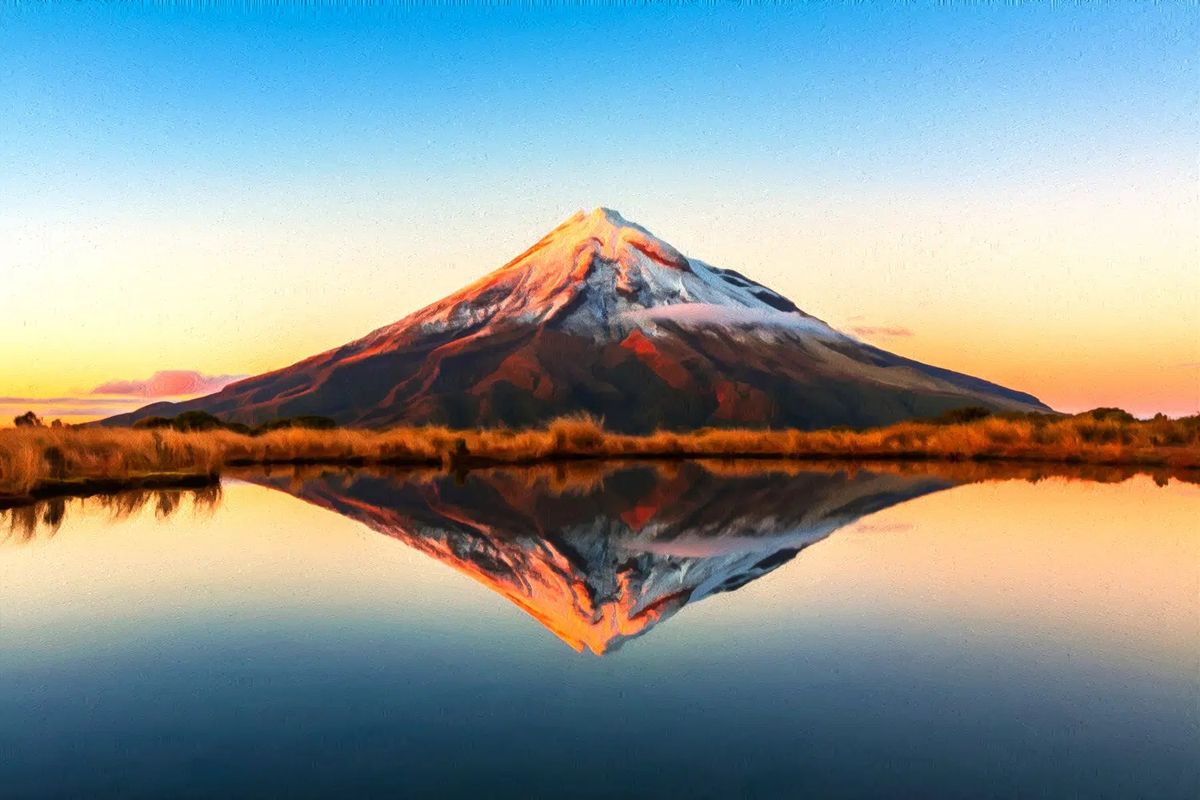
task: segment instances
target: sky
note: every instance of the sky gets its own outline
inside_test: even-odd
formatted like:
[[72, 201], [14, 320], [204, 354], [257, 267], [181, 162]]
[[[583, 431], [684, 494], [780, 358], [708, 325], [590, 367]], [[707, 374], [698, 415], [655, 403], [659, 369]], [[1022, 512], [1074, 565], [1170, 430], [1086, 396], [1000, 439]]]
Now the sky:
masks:
[[196, 373], [197, 384], [279, 368], [391, 323], [508, 261], [577, 209], [610, 206], [692, 256], [741, 271], [792, 299], [805, 311], [888, 350], [1031, 392], [1058, 410], [1118, 405], [1139, 414], [1200, 412], [1200, 8], [1195, 4], [880, 5], [502, 5], [481, 8], [417, 3], [400, 8], [315, 2], [296, 8], [274, 4], [0, 4], [0, 419], [27, 408], [76, 421], [142, 405], [158, 374]]

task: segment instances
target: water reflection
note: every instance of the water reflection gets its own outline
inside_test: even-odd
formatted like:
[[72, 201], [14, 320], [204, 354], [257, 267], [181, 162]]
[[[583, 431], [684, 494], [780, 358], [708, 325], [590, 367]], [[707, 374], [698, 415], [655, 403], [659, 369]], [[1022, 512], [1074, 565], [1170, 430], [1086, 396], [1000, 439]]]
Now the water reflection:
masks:
[[735, 590], [788, 562], [806, 547], [863, 516], [911, 498], [955, 485], [945, 478], [860, 471], [737, 471], [722, 475], [693, 462], [667, 468], [645, 465], [606, 470], [486, 471], [463, 476], [352, 473], [256, 480], [358, 521], [457, 569], [509, 599], [573, 648], [603, 654], [644, 633], [686, 605], [713, 594]]
[[[459, 476], [437, 471], [306, 467], [239, 473], [237, 479], [279, 490], [390, 536], [474, 579], [514, 603], [577, 651], [605, 654], [649, 630], [691, 602], [739, 588], [787, 563], [805, 548], [864, 517], [910, 499], [964, 484], [1005, 478], [1037, 482], [1052, 475], [1112, 483], [1127, 479], [1136, 470], [1095, 467], [1071, 470], [1049, 466], [984, 465], [975, 462], [856, 465], [702, 461], [636, 464], [592, 463], [478, 471]], [[149, 507], [163, 520], [184, 509], [194, 514], [212, 514], [222, 500], [221, 486], [184, 490], [141, 490], [77, 499], [60, 498], [0, 511], [0, 538], [13, 542], [53, 536], [72, 507], [105, 513], [115, 523]], [[1153, 476], [1161, 487], [1167, 475]]]
[[[150, 492], [42, 504], [0, 514], [0, 721], [0, 795], [17, 796], [667, 796], [1119, 796], [1196, 797], [1200, 654], [1199, 488], [1172, 480], [1164, 489], [1143, 477], [1112, 486], [1036, 468], [998, 470], [981, 465], [706, 464], [596, 465], [467, 475], [301, 469], [231, 476], [220, 493]], [[613, 658], [580, 657], [528, 614], [586, 652], [608, 652], [633, 635], [654, 630]], [[1088, 478], [1123, 480], [1123, 471], [1088, 471]]]
[[116, 523], [129, 518], [152, 506], [157, 519], [166, 519], [185, 509], [193, 513], [211, 515], [220, 505], [222, 494], [220, 484], [193, 489], [138, 489], [122, 492], [81, 497], [56, 497], [25, 505], [0, 510], [0, 542], [27, 542], [39, 536], [52, 537], [60, 528], [71, 509], [106, 512], [109, 521]]

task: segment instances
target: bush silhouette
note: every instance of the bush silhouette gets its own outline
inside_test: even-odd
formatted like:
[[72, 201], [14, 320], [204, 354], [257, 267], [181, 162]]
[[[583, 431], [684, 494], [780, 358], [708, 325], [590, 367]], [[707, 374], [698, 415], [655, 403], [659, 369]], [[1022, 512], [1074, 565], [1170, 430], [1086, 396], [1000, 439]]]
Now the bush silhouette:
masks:
[[1085, 412], [1081, 416], [1085, 416], [1097, 421], [1106, 421], [1126, 423], [1136, 422], [1136, 418], [1128, 412], [1122, 409], [1114, 407], [1101, 407]]
[[44, 427], [43, 421], [32, 410], [27, 412], [14, 418], [13, 422], [16, 427]]
[[173, 419], [159, 416], [150, 416], [134, 422], [132, 427], [135, 429], [153, 429], [171, 427], [173, 423]]
[[226, 424], [215, 416], [203, 411], [188, 411], [177, 415], [171, 423], [171, 427], [181, 431], [206, 431], [227, 428]]
[[288, 428], [298, 428], [318, 430], [329, 430], [337, 427], [336, 422], [331, 418], [313, 415], [302, 415], [294, 417], [276, 419], [261, 424], [253, 429], [252, 433], [256, 435], [274, 430]]
[[235, 422], [227, 422], [207, 412], [199, 411], [189, 411], [172, 418], [157, 416], [150, 416], [137, 421], [133, 425], [134, 429], [149, 430], [170, 428], [177, 431], [186, 432], [226, 430], [242, 434], [256, 436], [275, 430], [291, 428], [297, 428], [317, 430], [330, 430], [337, 427], [335, 421], [326, 417], [311, 415], [275, 419], [252, 428], [246, 424]]
[[931, 421], [937, 424], [943, 424], [948, 425], [970, 423], [990, 417], [992, 413], [989, 409], [978, 406], [968, 406], [945, 411]]

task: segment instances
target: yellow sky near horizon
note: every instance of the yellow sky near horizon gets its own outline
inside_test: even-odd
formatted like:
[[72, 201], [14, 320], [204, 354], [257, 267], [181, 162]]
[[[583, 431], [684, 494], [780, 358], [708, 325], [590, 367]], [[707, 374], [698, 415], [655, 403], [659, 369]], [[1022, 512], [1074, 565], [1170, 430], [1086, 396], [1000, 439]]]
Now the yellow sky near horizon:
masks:
[[[692, 256], [743, 272], [793, 299], [803, 309], [888, 350], [1033, 393], [1056, 409], [1071, 411], [1112, 404], [1143, 414], [1200, 412], [1200, 288], [1199, 203], [1186, 181], [1132, 175], [1089, 187], [1017, 187], [965, 197], [913, 191], [907, 198], [869, 194], [794, 205], [730, 203], [699, 210], [674, 201], [607, 203]], [[7, 270], [0, 398], [76, 397], [111, 379], [142, 379], [161, 369], [194, 369], [209, 374], [255, 374], [290, 364], [401, 318], [508, 261], [575, 209], [526, 206], [473, 211], [448, 219], [420, 220], [380, 209], [368, 216], [324, 214], [316, 207], [295, 209], [273, 220], [237, 220], [194, 208], [187, 215], [92, 214], [69, 222], [51, 217], [0, 220], [0, 264], [19, 265]]]

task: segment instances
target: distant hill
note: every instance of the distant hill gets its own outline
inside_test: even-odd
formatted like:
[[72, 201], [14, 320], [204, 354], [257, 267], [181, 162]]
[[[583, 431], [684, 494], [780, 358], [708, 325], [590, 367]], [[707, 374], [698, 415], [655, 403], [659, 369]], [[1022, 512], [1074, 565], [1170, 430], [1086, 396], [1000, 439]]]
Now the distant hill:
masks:
[[256, 424], [272, 418], [320, 415], [345, 425], [381, 427], [399, 424], [441, 423], [456, 426], [530, 425], [576, 411], [602, 416], [610, 429], [632, 432], [717, 426], [827, 427], [880, 425], [972, 405], [1003, 411], [1049, 411], [1036, 397], [973, 377], [901, 357], [847, 336], [798, 308], [791, 300], [741, 274], [691, 258], [610, 209], [573, 215], [513, 261], [460, 291], [358, 340], [276, 371], [241, 380], [211, 395], [179, 403], [156, 403], [105, 421], [120, 426], [148, 416], [170, 416], [189, 410], [206, 411], [231, 421]]

